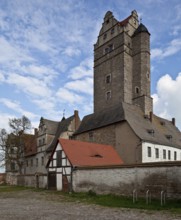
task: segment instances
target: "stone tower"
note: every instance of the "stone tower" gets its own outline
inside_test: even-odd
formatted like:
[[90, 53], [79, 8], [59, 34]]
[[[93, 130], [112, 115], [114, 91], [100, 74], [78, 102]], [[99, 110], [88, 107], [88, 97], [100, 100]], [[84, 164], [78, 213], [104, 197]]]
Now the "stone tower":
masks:
[[96, 44], [94, 46], [94, 112], [101, 111], [118, 105], [122, 102], [139, 105], [145, 114], [149, 114], [152, 109], [152, 99], [150, 96], [150, 35], [147, 29], [143, 24], [139, 24], [137, 12], [136, 11], [132, 11], [131, 15], [124, 20], [120, 22], [114, 18], [112, 12], [108, 11], [105, 16]]

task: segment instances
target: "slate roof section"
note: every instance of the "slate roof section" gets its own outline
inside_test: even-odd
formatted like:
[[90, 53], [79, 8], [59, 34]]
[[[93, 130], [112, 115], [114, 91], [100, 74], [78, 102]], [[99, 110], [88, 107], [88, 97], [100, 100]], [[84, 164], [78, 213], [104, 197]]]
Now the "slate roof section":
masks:
[[140, 33], [145, 32], [149, 34], [150, 35], [149, 31], [148, 30], [145, 25], [144, 26], [141, 22], [140, 24], [136, 30], [135, 31], [133, 35], [134, 36], [135, 36]]
[[59, 124], [59, 122], [50, 120], [43, 118], [40, 119], [41, 123], [39, 124], [43, 125], [42, 124], [46, 126], [46, 133], [51, 135], [55, 135], [56, 132]]
[[114, 123], [125, 120], [125, 115], [122, 104], [121, 106], [116, 106], [115, 108], [111, 108], [109, 109], [104, 111], [98, 112], [85, 116], [82, 121], [77, 131], [73, 134], [76, 134], [74, 135], [82, 133], [86, 131], [90, 131], [94, 129], [100, 128]]
[[124, 163], [123, 162], [120, 157], [116, 151], [113, 146], [93, 143], [85, 142], [75, 140], [61, 139], [60, 137], [59, 142], [61, 146], [69, 160], [72, 165], [77, 167], [88, 166], [106, 166], [117, 165], [121, 165]]
[[[130, 126], [133, 130], [136, 135], [143, 141], [147, 141], [152, 143], [170, 146], [176, 147], [181, 149], [181, 134], [178, 128], [173, 125], [171, 121], [164, 119], [153, 114], [152, 121], [151, 123], [149, 116], [145, 117], [144, 113], [141, 110], [139, 106], [129, 104], [122, 102], [120, 106], [116, 106], [116, 107], [109, 110], [98, 112], [84, 117], [81, 124], [79, 128], [75, 133], [76, 135], [93, 130], [116, 123], [127, 121]], [[171, 137], [170, 139], [167, 137]]]
[[68, 130], [68, 127], [73, 119], [74, 119], [74, 115], [66, 119], [64, 119], [58, 123], [57, 128], [54, 139], [52, 141], [49, 146], [48, 146], [46, 151], [49, 152], [51, 152], [54, 148], [57, 142], [57, 141], [61, 134], [62, 133]]

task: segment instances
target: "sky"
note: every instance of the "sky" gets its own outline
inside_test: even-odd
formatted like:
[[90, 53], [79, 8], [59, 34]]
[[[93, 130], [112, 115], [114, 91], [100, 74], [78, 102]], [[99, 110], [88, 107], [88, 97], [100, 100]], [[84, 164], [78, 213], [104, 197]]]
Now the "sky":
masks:
[[31, 121], [33, 128], [38, 127], [41, 116], [50, 120], [61, 121], [63, 114], [67, 117], [71, 116], [75, 110], [79, 110], [80, 118], [93, 112], [93, 46], [97, 39], [98, 34], [102, 24], [104, 16], [107, 11], [112, 11], [115, 18], [120, 21], [131, 15], [131, 11], [136, 10], [142, 22], [148, 29], [151, 35], [151, 92], [154, 102], [154, 113], [160, 116], [171, 120], [172, 116], [176, 118], [176, 125], [181, 129], [181, 28], [181, 1], [179, 0], [111, 0], [50, 0], [0, 0], [0, 128], [8, 129], [8, 122], [10, 118], [19, 118], [23, 115], [27, 116]]

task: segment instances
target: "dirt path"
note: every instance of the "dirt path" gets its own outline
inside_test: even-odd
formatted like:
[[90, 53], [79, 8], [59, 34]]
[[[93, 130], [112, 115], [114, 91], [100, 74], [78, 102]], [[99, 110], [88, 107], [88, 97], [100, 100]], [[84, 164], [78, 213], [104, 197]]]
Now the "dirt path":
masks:
[[34, 192], [30, 190], [25, 190], [23, 191], [7, 193], [0, 193], [0, 220], [56, 220], [180, 220], [181, 217], [173, 215], [163, 212], [158, 212], [135, 210], [131, 209], [111, 208], [107, 208], [99, 206], [93, 205], [88, 205], [77, 202], [69, 202], [65, 201], [64, 197], [60, 195], [53, 195], [52, 193], [38, 192]]

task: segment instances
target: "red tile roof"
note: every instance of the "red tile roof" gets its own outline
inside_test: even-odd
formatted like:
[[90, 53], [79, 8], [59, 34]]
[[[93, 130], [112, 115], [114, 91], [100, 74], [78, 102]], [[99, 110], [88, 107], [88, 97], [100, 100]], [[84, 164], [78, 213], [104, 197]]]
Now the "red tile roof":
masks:
[[25, 152], [25, 157], [27, 156], [31, 156], [37, 153], [36, 138], [36, 136], [34, 135], [28, 134], [24, 134], [23, 138], [24, 136], [25, 146], [25, 150], [24, 154]]
[[127, 24], [129, 20], [132, 16], [131, 14], [130, 16], [129, 16], [125, 19], [118, 23], [119, 25], [123, 26], [127, 25]]
[[120, 157], [116, 151], [112, 146], [86, 142], [79, 141], [75, 140], [59, 139], [59, 143], [60, 143], [66, 155], [73, 166], [102, 166], [117, 165], [121, 165], [124, 163], [123, 162]]

